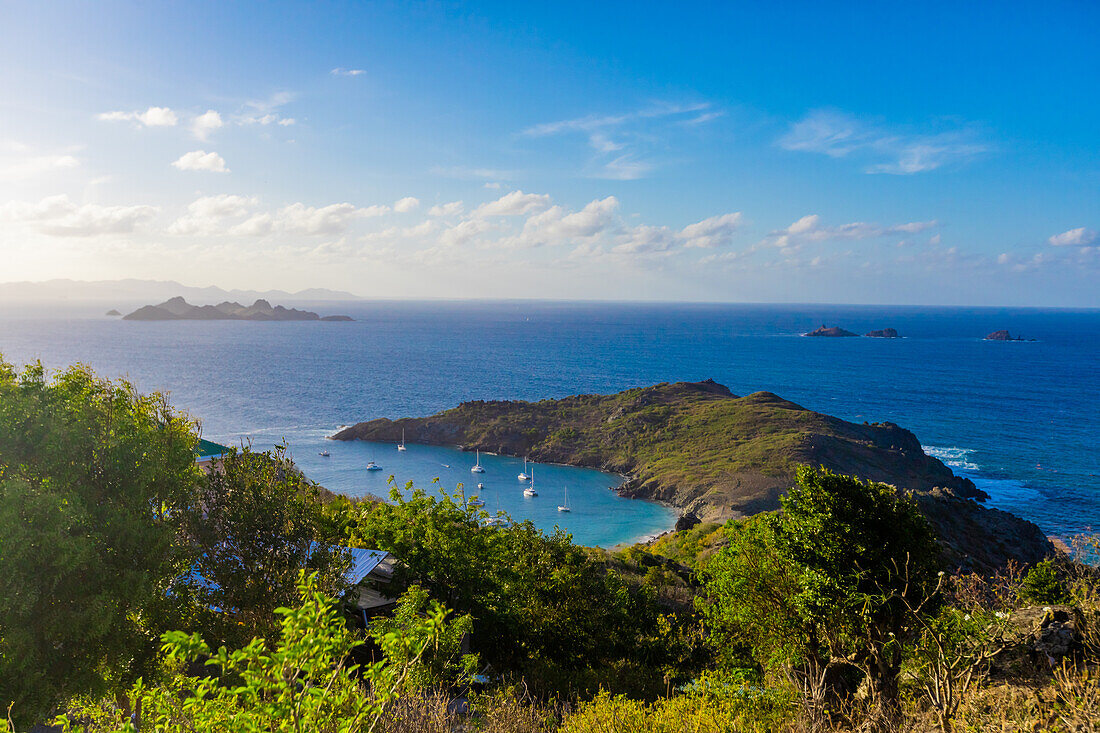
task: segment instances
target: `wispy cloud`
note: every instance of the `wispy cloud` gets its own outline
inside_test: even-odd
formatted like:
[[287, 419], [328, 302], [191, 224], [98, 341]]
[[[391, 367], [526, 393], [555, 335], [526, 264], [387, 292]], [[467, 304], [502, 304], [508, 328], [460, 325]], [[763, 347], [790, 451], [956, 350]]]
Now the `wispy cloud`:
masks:
[[563, 135], [583, 135], [592, 154], [586, 168], [588, 176], [620, 180], [632, 180], [644, 177], [658, 167], [655, 161], [655, 150], [677, 125], [698, 126], [722, 116], [722, 112], [712, 109], [709, 103], [690, 104], [656, 104], [635, 111], [608, 115], [593, 115], [532, 125], [521, 132], [522, 137], [541, 138]]
[[1084, 227], [1078, 227], [1049, 237], [1048, 243], [1053, 246], [1086, 246], [1091, 244], [1097, 240], [1098, 236], [1097, 231]]
[[812, 111], [789, 127], [788, 131], [777, 141], [779, 146], [787, 150], [817, 153], [836, 158], [856, 157], [863, 162], [865, 172], [906, 175], [930, 171], [951, 164], [964, 162], [993, 149], [991, 144], [981, 139], [978, 128], [973, 125], [952, 125], [930, 132], [919, 132], [890, 127], [866, 121], [848, 113], [835, 110], [821, 109]]
[[483, 167], [469, 167], [463, 166], [441, 167], [437, 166], [430, 169], [430, 173], [437, 176], [466, 180], [509, 180], [515, 177], [515, 172], [513, 171]]
[[334, 76], [356, 77], [357, 76], [363, 75], [367, 72], [362, 69], [352, 68], [350, 69], [341, 67], [338, 67], [331, 69], [330, 74]]

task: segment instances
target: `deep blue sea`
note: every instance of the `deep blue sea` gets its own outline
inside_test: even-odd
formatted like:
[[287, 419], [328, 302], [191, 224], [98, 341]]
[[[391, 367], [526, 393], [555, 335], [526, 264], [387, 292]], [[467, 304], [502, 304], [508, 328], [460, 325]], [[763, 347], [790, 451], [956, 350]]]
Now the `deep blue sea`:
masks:
[[[433, 478], [452, 490], [461, 482], [467, 494], [480, 493], [489, 510], [501, 509], [549, 529], [558, 523], [582, 543], [611, 546], [668, 529], [676, 512], [650, 503], [621, 499], [608, 490], [619, 478], [598, 472], [556, 466], [536, 467], [538, 499], [524, 499], [516, 475], [523, 467], [515, 459], [482, 455], [486, 474], [470, 474], [473, 456], [452, 449], [412, 446], [402, 455], [391, 445], [339, 444], [324, 439], [341, 425], [374, 418], [424, 415], [473, 399], [543, 399], [578, 393], [607, 393], [657, 382], [714, 378], [739, 395], [766, 389], [812, 409], [857, 421], [893, 421], [915, 432], [925, 448], [990, 493], [990, 504], [1033, 520], [1049, 534], [1065, 537], [1100, 525], [1100, 311], [800, 305], [678, 305], [527, 302], [376, 302], [311, 304], [315, 311], [353, 315], [355, 323], [128, 322], [100, 315], [113, 304], [55, 307], [0, 305], [0, 355], [17, 365], [37, 358], [54, 369], [80, 360], [106, 376], [126, 376], [144, 390], [168, 390], [174, 404], [202, 421], [204, 437], [230, 444], [248, 440], [263, 448], [284, 438], [307, 475], [329, 488], [351, 494], [384, 493], [387, 476], [427, 487]], [[903, 339], [811, 339], [798, 336], [825, 323], [861, 333], [886, 326], [898, 329]], [[1036, 341], [987, 343], [981, 337], [1000, 328]], [[556, 512], [566, 485], [573, 513]], [[361, 469], [372, 458], [385, 470], [371, 473]]]

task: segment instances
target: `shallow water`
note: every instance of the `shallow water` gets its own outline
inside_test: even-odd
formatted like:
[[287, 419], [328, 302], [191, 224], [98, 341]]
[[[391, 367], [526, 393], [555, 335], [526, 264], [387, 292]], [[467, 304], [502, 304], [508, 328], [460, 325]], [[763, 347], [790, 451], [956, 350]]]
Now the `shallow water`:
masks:
[[[1100, 525], [1100, 311], [792, 305], [662, 305], [522, 302], [480, 303], [365, 302], [350, 304], [313, 304], [312, 310], [350, 313], [355, 323], [128, 322], [100, 315], [116, 303], [48, 309], [0, 304], [0, 355], [17, 363], [40, 357], [51, 368], [82, 360], [104, 375], [128, 375], [140, 388], [170, 390], [174, 404], [203, 419], [205, 437], [231, 443], [250, 435], [267, 446], [284, 437], [309, 474], [321, 483], [348, 480], [345, 491], [357, 491], [384, 477], [359, 479], [352, 458], [341, 478], [342, 459], [321, 467], [311, 456], [337, 426], [375, 418], [427, 415], [470, 399], [543, 399], [588, 392], [608, 393], [664, 381], [715, 379], [739, 395], [767, 389], [804, 406], [855, 421], [891, 421], [913, 430], [924, 445], [991, 493], [991, 503], [1037, 522], [1048, 533], [1064, 536]], [[598, 506], [597, 494], [618, 501], [593, 516], [554, 517], [557, 501], [548, 468], [546, 490], [536, 503], [514, 505], [519, 519], [527, 512], [545, 527], [560, 518], [579, 541], [608, 545], [627, 535], [646, 535], [665, 510], [640, 502], [619, 500], [606, 490], [611, 477], [591, 478], [591, 497], [568, 474], [571, 504]], [[798, 335], [826, 323], [861, 332], [895, 326], [905, 339], [804, 339]], [[433, 473], [429, 461], [398, 476], [422, 482], [437, 476], [446, 483], [469, 482], [468, 469]], [[1039, 340], [1020, 343], [983, 342], [982, 336], [1001, 327]], [[379, 453], [387, 475], [396, 458]]]

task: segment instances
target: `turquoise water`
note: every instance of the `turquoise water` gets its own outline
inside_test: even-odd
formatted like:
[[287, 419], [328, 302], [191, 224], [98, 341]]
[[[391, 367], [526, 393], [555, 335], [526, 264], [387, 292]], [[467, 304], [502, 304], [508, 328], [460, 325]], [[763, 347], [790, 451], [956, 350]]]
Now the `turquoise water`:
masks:
[[[482, 453], [479, 461], [485, 472], [477, 475], [470, 471], [476, 460], [475, 455], [455, 448], [407, 444], [407, 451], [397, 452], [395, 444], [327, 440], [325, 431], [296, 432], [291, 452], [295, 461], [310, 478], [331, 490], [353, 496], [373, 495], [388, 498], [391, 477], [402, 490], [408, 481], [434, 495], [442, 488], [453, 494], [460, 486], [466, 497], [479, 495], [488, 513], [504, 512], [516, 519], [528, 519], [547, 533], [558, 526], [572, 534], [575, 542], [590, 546], [613, 547], [667, 531], [675, 522], [678, 511], [651, 502], [622, 498], [608, 488], [620, 485], [621, 477], [595, 470], [556, 465], [534, 464], [536, 497], [523, 496], [525, 484], [516, 478], [524, 467], [522, 459]], [[259, 434], [251, 436], [257, 445], [268, 444], [281, 436]], [[556, 507], [564, 502], [567, 487], [570, 513], [559, 512]], [[367, 471], [364, 466], [372, 459], [383, 470]], [[320, 455], [322, 449], [330, 452], [328, 458]], [[476, 489], [480, 481], [485, 489]]]
[[[447, 473], [441, 465], [462, 466], [458, 457], [402, 466], [392, 454], [376, 448], [383, 471], [361, 478], [354, 459], [335, 453], [326, 468], [312, 456], [338, 426], [379, 417], [424, 416], [472, 399], [546, 399], [578, 393], [606, 393], [666, 381], [716, 379], [738, 395], [766, 389], [809, 408], [855, 421], [892, 421], [912, 430], [927, 449], [990, 492], [991, 504], [1037, 522], [1047, 533], [1064, 536], [1100, 525], [1100, 312], [1032, 309], [499, 302], [360, 302], [311, 308], [353, 315], [355, 323], [126, 322], [101, 316], [108, 307], [129, 308], [124, 302], [48, 310], [0, 304], [0, 354], [18, 364], [37, 357], [53, 368], [82, 360], [104, 375], [127, 375], [142, 389], [170, 390], [173, 403], [202, 419], [205, 437], [227, 443], [252, 435], [260, 446], [285, 438], [312, 478], [349, 492], [367, 490], [390, 473], [417, 481], [470, 482], [468, 467]], [[536, 502], [524, 503], [506, 477], [498, 490], [518, 518], [532, 517], [545, 528], [560, 520], [580, 541], [604, 545], [647, 534], [672, 516], [659, 506], [619, 499], [605, 489], [615, 481], [598, 473], [566, 473], [571, 502], [584, 511], [557, 518], [553, 469], [547, 469], [545, 490]], [[825, 323], [857, 331], [896, 327], [904, 339], [809, 339], [798, 336]], [[983, 342], [983, 335], [1003, 327], [1037, 341], [1019, 343]], [[498, 489], [495, 472], [484, 497]]]

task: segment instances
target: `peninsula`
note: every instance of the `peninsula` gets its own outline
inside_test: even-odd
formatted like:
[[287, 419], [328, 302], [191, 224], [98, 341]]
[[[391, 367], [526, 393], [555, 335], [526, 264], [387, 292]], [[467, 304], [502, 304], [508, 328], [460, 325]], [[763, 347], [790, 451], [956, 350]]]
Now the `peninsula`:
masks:
[[596, 468], [625, 475], [625, 483], [618, 489], [623, 495], [666, 502], [704, 520], [719, 521], [777, 509], [799, 465], [819, 466], [914, 491], [923, 512], [933, 522], [950, 563], [975, 568], [997, 567], [1009, 558], [1034, 562], [1050, 552], [1050, 544], [1037, 526], [1007, 513], [979, 506], [987, 496], [966, 478], [955, 476], [947, 466], [924, 453], [917, 437], [893, 423], [857, 424], [806, 409], [766, 391], [738, 397], [724, 386], [709, 380], [695, 383], [668, 383], [606, 395], [582, 395], [534, 403], [518, 401], [473, 401], [426, 418], [379, 419], [350, 426], [333, 436], [338, 440], [398, 441], [404, 432], [407, 441], [529, 457], [535, 460]]
[[258, 321], [350, 321], [354, 319], [344, 315], [320, 316], [314, 312], [279, 306], [272, 307], [267, 300], [259, 299], [251, 306], [245, 306], [235, 302], [223, 302], [217, 305], [194, 306], [188, 303], [181, 297], [177, 296], [157, 305], [144, 306], [124, 316], [123, 320], [157, 321], [166, 320], [235, 320]]

